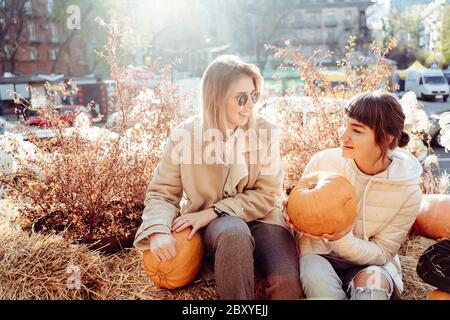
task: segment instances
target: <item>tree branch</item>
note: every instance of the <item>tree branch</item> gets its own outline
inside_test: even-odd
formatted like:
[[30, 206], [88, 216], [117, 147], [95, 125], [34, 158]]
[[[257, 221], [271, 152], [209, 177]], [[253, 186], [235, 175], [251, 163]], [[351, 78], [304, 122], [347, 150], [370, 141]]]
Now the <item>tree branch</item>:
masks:
[[[18, 49], [18, 44], [22, 35], [24, 24], [24, 19], [25, 9], [24, 11], [26, 0], [21, 0], [17, 2], [14, 2], [15, 6], [16, 7], [12, 6], [10, 19], [10, 23], [12, 19], [15, 18], [15, 12], [17, 9], [18, 29], [16, 33], [16, 37], [12, 41], [13, 44], [11, 48], [12, 51], [10, 56], [5, 59], [10, 65], [10, 70], [13, 74], [15, 72], [16, 56]], [[8, 31], [9, 25], [4, 28]], [[5, 35], [6, 37], [6, 32]], [[5, 70], [6, 72], [6, 67]]]

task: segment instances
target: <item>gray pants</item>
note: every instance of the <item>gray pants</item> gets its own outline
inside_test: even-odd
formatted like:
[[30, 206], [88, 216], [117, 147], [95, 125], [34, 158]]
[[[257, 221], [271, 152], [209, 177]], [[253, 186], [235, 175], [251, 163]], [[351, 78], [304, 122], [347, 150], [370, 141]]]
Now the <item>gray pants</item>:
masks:
[[301, 289], [299, 281], [299, 264], [295, 241], [292, 235], [283, 227], [259, 222], [246, 223], [240, 218], [228, 216], [222, 216], [212, 221], [204, 230], [204, 236], [206, 267], [214, 270], [214, 276], [218, 293], [220, 299], [233, 300], [249, 300], [255, 298], [255, 277], [254, 267], [261, 273], [266, 293], [270, 299], [299, 299], [301, 295]]
[[[300, 258], [300, 278], [305, 294], [307, 298], [345, 300], [349, 298], [352, 300], [389, 300], [393, 292], [393, 280], [386, 270], [378, 266], [356, 266], [336, 256], [330, 255], [307, 254]], [[380, 288], [372, 287], [367, 287], [355, 288], [353, 284], [353, 280], [359, 273], [364, 271], [373, 273], [375, 277], [381, 274], [389, 283], [389, 291]]]

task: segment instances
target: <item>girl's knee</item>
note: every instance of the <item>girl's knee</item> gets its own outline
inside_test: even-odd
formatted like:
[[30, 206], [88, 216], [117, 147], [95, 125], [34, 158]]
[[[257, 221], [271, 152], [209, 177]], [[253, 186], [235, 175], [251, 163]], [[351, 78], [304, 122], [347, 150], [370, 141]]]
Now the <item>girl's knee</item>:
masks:
[[306, 254], [308, 255], [301, 256], [299, 262], [300, 262], [300, 266], [305, 268], [313, 268], [324, 263], [328, 263], [326, 259], [319, 255], [315, 254]]
[[349, 287], [351, 299], [354, 300], [390, 300], [393, 290], [393, 283], [389, 279], [385, 271], [381, 267], [377, 266], [370, 266], [357, 274], [352, 280]]
[[379, 270], [373, 269], [369, 269], [371, 270], [366, 270], [362, 271], [355, 276], [353, 280], [353, 284], [355, 288], [362, 287], [370, 287], [383, 289], [389, 291], [390, 289], [390, 285], [388, 280], [384, 274]]
[[391, 295], [389, 293], [386, 289], [370, 287], [358, 287], [354, 289], [353, 288], [350, 299], [353, 300], [389, 300]]
[[300, 257], [300, 282], [304, 292], [308, 298], [333, 299], [337, 299], [341, 300], [346, 298], [345, 293], [342, 289], [342, 282], [327, 259], [319, 255], [311, 254]]

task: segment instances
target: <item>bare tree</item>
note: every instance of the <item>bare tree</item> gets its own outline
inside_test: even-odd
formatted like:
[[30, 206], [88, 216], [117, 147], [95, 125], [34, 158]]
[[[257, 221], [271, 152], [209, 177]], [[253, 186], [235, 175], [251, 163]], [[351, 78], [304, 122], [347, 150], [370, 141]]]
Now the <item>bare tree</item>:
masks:
[[3, 2], [4, 7], [0, 11], [0, 55], [2, 66], [4, 71], [14, 73], [16, 69], [17, 56], [19, 45], [23, 40], [26, 18], [25, 19], [26, 11], [26, 6], [27, 0], [12, 0]]
[[231, 13], [230, 19], [237, 22], [234, 25], [235, 29], [234, 34], [238, 35], [237, 42], [237, 46], [241, 49], [256, 57], [256, 63], [261, 70], [264, 70], [268, 60], [269, 53], [265, 48], [265, 44], [278, 44], [283, 40], [280, 33], [283, 29], [286, 21], [292, 9], [293, 4], [281, 1], [269, 0], [262, 3], [251, 1], [242, 1]]
[[[68, 31], [65, 26], [64, 30], [69, 32], [64, 32], [63, 38], [59, 45], [56, 56], [52, 66], [52, 72], [55, 73], [59, 62], [64, 56], [66, 54], [70, 55], [70, 50], [66, 50], [71, 47], [70, 46], [73, 40], [77, 34], [81, 30], [74, 28]], [[94, 4], [98, 2], [83, 1], [79, 1], [80, 13], [80, 27], [92, 16]], [[65, 0], [60, 0], [59, 5], [53, 17], [56, 21], [60, 21], [64, 22], [65, 18], [65, 13], [66, 9], [69, 5], [73, 5], [73, 1]], [[70, 70], [68, 70], [68, 71], [70, 75]]]
[[389, 43], [390, 39], [394, 37], [399, 40], [399, 45], [389, 53], [388, 58], [395, 60], [398, 64], [398, 67], [403, 69], [409, 66], [413, 61], [422, 57], [420, 46], [420, 14], [423, 9], [421, 6], [412, 6], [408, 12], [400, 12], [395, 9], [391, 10], [388, 18], [383, 25], [382, 34], [382, 45], [385, 46]]

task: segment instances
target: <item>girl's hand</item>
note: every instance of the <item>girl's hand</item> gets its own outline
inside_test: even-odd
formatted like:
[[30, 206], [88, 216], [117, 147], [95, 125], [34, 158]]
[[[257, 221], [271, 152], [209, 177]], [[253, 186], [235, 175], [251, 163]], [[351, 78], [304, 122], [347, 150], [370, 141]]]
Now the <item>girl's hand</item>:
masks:
[[345, 230], [344, 230], [341, 232], [336, 233], [332, 234], [326, 234], [326, 233], [319, 236], [306, 233], [307, 232], [303, 232], [303, 235], [315, 240], [322, 240], [326, 242], [331, 241], [335, 241], [340, 239], [352, 230], [353, 226], [352, 224], [350, 227]]
[[294, 231], [299, 231], [297, 230], [296, 230], [294, 226], [291, 222], [290, 218], [287, 212], [287, 202], [285, 199], [282, 203], [282, 214], [285, 222], [289, 227], [290, 229]]
[[160, 233], [155, 233], [150, 236], [150, 250], [156, 257], [160, 261], [166, 261], [171, 259], [176, 256], [175, 240], [171, 235]]
[[172, 227], [172, 231], [179, 232], [192, 225], [192, 229], [188, 237], [189, 241], [197, 231], [203, 227], [208, 225], [212, 221], [219, 216], [214, 211], [212, 207], [207, 209], [193, 213], [187, 213], [180, 216], [176, 218], [173, 222]]

